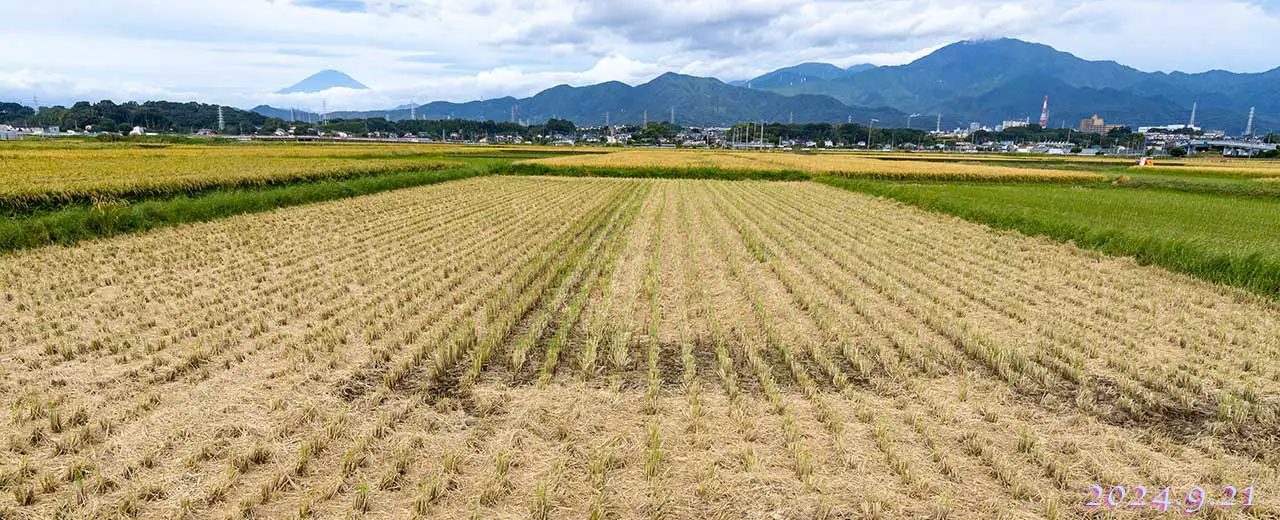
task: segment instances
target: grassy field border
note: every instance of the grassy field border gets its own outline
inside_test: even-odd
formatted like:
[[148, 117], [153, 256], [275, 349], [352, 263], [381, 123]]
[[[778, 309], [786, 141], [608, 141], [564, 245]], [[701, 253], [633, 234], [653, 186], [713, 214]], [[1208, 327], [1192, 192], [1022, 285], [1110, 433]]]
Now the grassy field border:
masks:
[[952, 215], [996, 228], [1014, 230], [1030, 236], [1043, 236], [1110, 255], [1132, 257], [1142, 265], [1153, 265], [1202, 279], [1245, 289], [1272, 299], [1280, 299], [1280, 262], [1269, 260], [1258, 253], [1244, 255], [1219, 253], [1187, 241], [1151, 238], [1113, 230], [1102, 230], [1074, 224], [1028, 218], [1007, 212], [952, 203], [942, 198], [922, 195], [896, 186], [847, 178], [825, 176], [814, 178], [816, 182], [837, 188], [895, 200], [927, 210]]
[[0, 219], [0, 254], [19, 250], [56, 244], [71, 245], [81, 241], [187, 223], [207, 221], [239, 214], [267, 211], [279, 208], [445, 182], [490, 174], [494, 168], [494, 163], [478, 161], [474, 164], [445, 169], [426, 169], [344, 179], [312, 181], [254, 189], [228, 189], [135, 202], [115, 202], [96, 206], [84, 205], [69, 206], [47, 213], [22, 218]]

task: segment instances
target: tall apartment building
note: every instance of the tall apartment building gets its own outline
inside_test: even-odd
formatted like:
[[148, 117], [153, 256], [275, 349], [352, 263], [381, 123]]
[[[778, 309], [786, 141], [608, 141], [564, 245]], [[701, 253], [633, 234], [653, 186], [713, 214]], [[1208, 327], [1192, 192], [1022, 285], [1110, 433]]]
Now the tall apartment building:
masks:
[[1090, 118], [1080, 120], [1079, 132], [1086, 133], [1104, 134], [1113, 129], [1121, 127], [1125, 125], [1106, 125], [1104, 119], [1095, 114]]

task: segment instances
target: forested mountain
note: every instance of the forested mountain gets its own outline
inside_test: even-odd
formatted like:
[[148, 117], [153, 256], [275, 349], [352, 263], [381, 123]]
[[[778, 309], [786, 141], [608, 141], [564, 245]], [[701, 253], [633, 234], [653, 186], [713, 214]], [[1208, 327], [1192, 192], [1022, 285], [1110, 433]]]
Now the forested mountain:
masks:
[[[806, 95], [787, 96], [760, 90], [735, 87], [716, 79], [666, 73], [649, 82], [633, 87], [620, 82], [608, 82], [584, 87], [556, 86], [528, 98], [507, 97], [464, 103], [436, 102], [416, 107], [416, 117], [423, 119], [462, 119], [503, 121], [511, 119], [513, 105], [517, 120], [545, 121], [551, 118], [566, 119], [583, 126], [604, 124], [607, 112], [613, 124], [641, 124], [647, 115], [649, 121], [670, 121], [673, 107], [676, 124], [687, 126], [729, 125], [741, 121], [806, 122], [865, 122], [875, 117], [889, 123], [905, 116], [894, 109], [850, 107], [828, 96]], [[409, 118], [409, 109], [402, 109], [387, 111], [337, 112], [329, 114], [329, 118], [353, 118], [386, 117], [396, 120]], [[286, 118], [290, 115], [288, 110], [261, 106], [254, 109], [257, 113]]]
[[775, 70], [752, 79], [738, 82], [730, 82], [736, 86], [742, 86], [759, 89], [769, 89], [786, 87], [813, 81], [828, 81], [847, 77], [876, 67], [866, 63], [843, 68], [827, 63], [815, 63], [811, 62]]
[[1188, 122], [1193, 103], [1199, 102], [1198, 125], [1240, 133], [1244, 128], [1250, 106], [1258, 109], [1258, 129], [1280, 124], [1280, 69], [1254, 74], [1213, 71], [1198, 74], [1145, 72], [1110, 61], [1088, 61], [1045, 45], [1010, 39], [953, 43], [907, 65], [879, 67], [844, 77], [762, 88], [784, 94], [825, 94], [852, 105], [889, 106], [908, 113], [943, 114], [946, 124], [966, 124], [969, 120], [993, 124], [1008, 118], [1038, 118], [1042, 97], [1049, 94], [1052, 127], [1065, 121], [1069, 126], [1095, 113], [1121, 123], [1145, 125]]

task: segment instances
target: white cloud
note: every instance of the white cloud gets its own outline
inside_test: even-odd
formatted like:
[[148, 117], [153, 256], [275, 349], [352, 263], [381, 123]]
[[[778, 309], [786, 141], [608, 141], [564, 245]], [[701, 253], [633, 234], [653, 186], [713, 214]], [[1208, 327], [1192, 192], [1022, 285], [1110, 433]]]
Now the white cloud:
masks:
[[943, 45], [961, 39], [1008, 36], [1043, 42], [1090, 59], [1111, 59], [1143, 69], [1262, 71], [1280, 64], [1271, 51], [1280, 44], [1280, 16], [1273, 2], [1234, 0], [981, 0], [965, 2], [934, 0], [653, 0], [644, 3], [591, 0], [493, 0], [481, 3], [440, 0], [221, 0], [217, 2], [175, 2], [171, 0], [48, 0], [21, 2], [0, 0], [0, 19], [23, 21], [6, 27], [6, 40], [20, 42], [17, 51], [0, 53], [0, 99], [29, 99], [31, 94], [63, 102], [85, 98], [202, 100], [248, 107], [264, 102], [319, 106], [315, 97], [283, 98], [270, 93], [326, 67], [341, 70], [372, 87], [374, 92], [327, 93], [331, 109], [384, 108], [416, 99], [461, 101], [504, 95], [527, 95], [559, 83], [579, 85], [614, 79], [635, 84], [667, 70], [739, 80], [803, 61], [828, 61], [843, 66], [864, 62], [886, 65], [905, 63]]

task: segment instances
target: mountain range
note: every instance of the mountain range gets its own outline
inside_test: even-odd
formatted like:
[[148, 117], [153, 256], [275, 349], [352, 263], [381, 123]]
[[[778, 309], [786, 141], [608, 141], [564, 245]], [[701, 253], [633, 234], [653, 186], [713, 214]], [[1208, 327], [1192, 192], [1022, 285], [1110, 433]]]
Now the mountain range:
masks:
[[[683, 125], [726, 125], [744, 121], [805, 122], [825, 122], [868, 121], [873, 118], [888, 122], [903, 117], [900, 112], [890, 108], [872, 108], [850, 107], [829, 96], [804, 94], [790, 95], [732, 86], [717, 79], [667, 73], [635, 87], [616, 81], [581, 87], [558, 85], [527, 98], [507, 97], [462, 103], [438, 101], [415, 107], [416, 117], [423, 119], [461, 119], [506, 121], [511, 119], [514, 106], [516, 119], [543, 122], [550, 118], [568, 119], [583, 127], [603, 125], [607, 116], [612, 124], [639, 124], [646, 120], [654, 122], [671, 120], [673, 110], [676, 123]], [[388, 117], [394, 121], [411, 117], [408, 107], [398, 107], [392, 110], [330, 113], [329, 118]], [[288, 119], [290, 110], [260, 105], [254, 111], [267, 116]]]
[[[1280, 125], [1280, 68], [1261, 73], [1235, 73], [1216, 70], [1197, 74], [1145, 72], [1111, 61], [1089, 61], [1045, 45], [1008, 39], [956, 42], [910, 63], [898, 66], [857, 65], [846, 68], [824, 63], [805, 63], [773, 71], [749, 80], [726, 83], [716, 79], [669, 73], [634, 87], [616, 81], [581, 87], [560, 85], [523, 99], [508, 97], [464, 103], [437, 102], [417, 107], [417, 117], [509, 120], [514, 105], [517, 119], [535, 121], [558, 117], [583, 125], [601, 125], [607, 111], [613, 123], [640, 123], [646, 110], [650, 121], [668, 120], [673, 106], [679, 125], [722, 125], [740, 121], [809, 122], [866, 122], [875, 117], [880, 125], [900, 127], [907, 124], [908, 114], [915, 114], [913, 127], [931, 130], [940, 114], [943, 128], [965, 127], [971, 122], [993, 125], [1012, 119], [1037, 121], [1043, 96], [1050, 96], [1050, 127], [1077, 126], [1081, 119], [1095, 114], [1114, 124], [1142, 126], [1188, 122], [1193, 104], [1198, 104], [1197, 126], [1242, 133], [1251, 106], [1258, 108], [1255, 129], [1260, 133]], [[330, 117], [409, 117], [407, 106], [388, 111], [333, 113]], [[271, 117], [287, 117], [290, 111], [261, 106], [253, 110]]]
[[1195, 74], [1145, 72], [1111, 61], [1088, 61], [1045, 45], [1010, 39], [956, 42], [904, 66], [884, 66], [832, 79], [813, 77], [783, 85], [756, 85], [752, 87], [779, 93], [828, 95], [850, 105], [888, 106], [906, 112], [943, 116], [944, 126], [974, 121], [993, 124], [1005, 119], [1038, 119], [1042, 96], [1050, 96], [1050, 126], [1076, 126], [1079, 120], [1096, 114], [1110, 122], [1131, 125], [1147, 125], [1188, 122], [1193, 104], [1198, 104], [1197, 126], [1243, 132], [1250, 107], [1257, 107], [1256, 128], [1270, 129], [1280, 124], [1280, 68], [1261, 73], [1235, 73], [1218, 70]]

